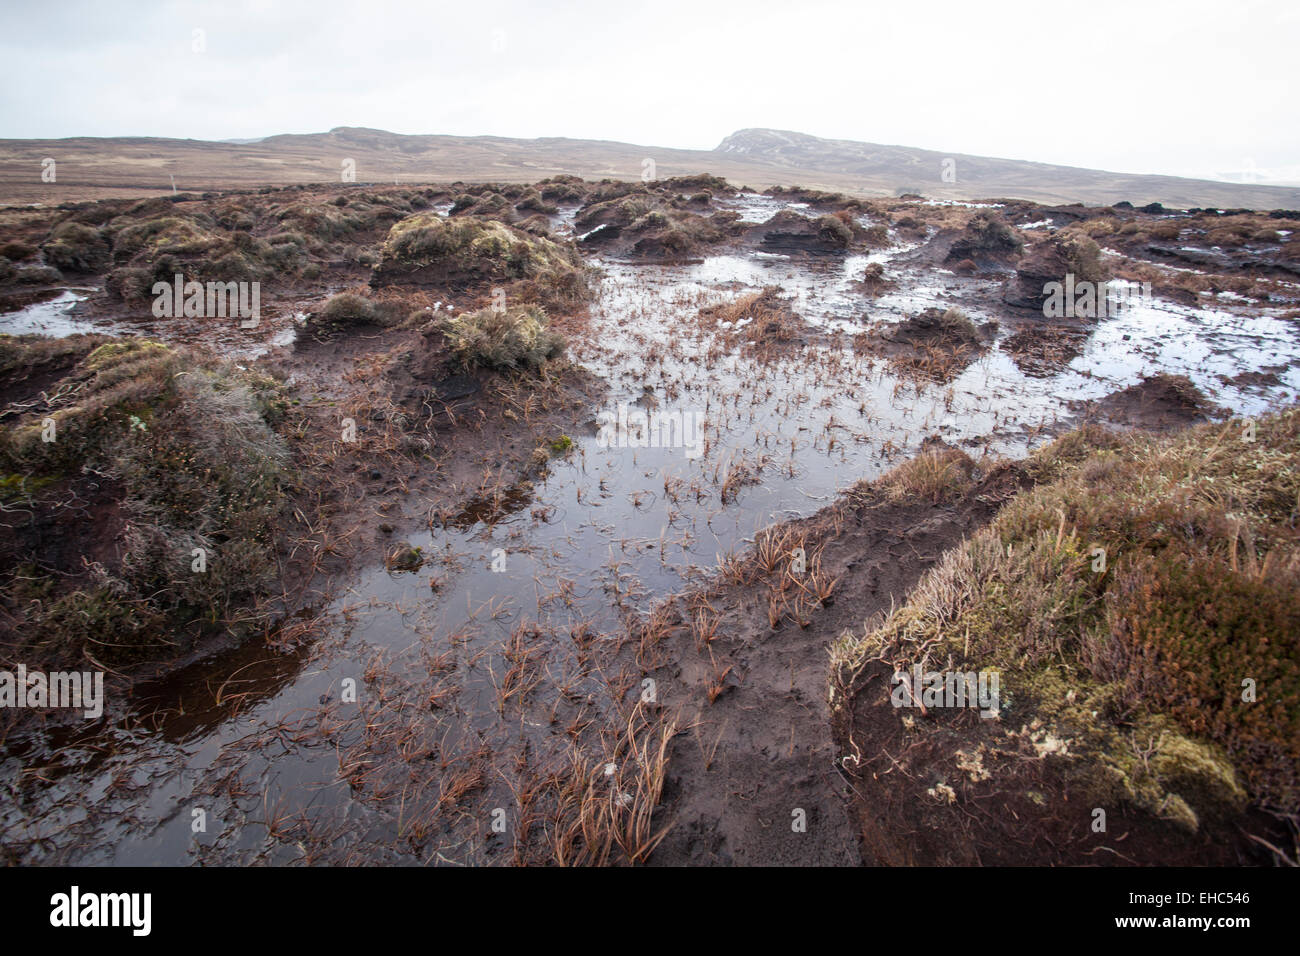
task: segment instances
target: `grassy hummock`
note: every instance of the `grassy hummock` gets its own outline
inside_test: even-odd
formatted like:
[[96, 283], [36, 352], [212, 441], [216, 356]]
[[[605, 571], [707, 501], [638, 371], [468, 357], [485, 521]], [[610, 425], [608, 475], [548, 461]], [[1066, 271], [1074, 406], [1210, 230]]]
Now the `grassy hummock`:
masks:
[[854, 679], [870, 661], [883, 661], [902, 672], [915, 665], [1001, 672], [1003, 732], [1032, 736], [1041, 753], [1065, 760], [1072, 779], [1098, 800], [1123, 800], [1195, 831], [1201, 820], [1233, 812], [1248, 802], [1293, 811], [1300, 799], [1300, 605], [1300, 409], [1294, 408], [1257, 421], [1206, 425], [1170, 436], [1115, 435], [1093, 427], [1069, 434], [1031, 456], [1028, 466], [1040, 484], [1007, 503], [993, 523], [950, 552], [915, 588], [907, 603], [862, 632], [846, 634], [833, 649], [832, 706], [859, 692]]
[[499, 221], [467, 216], [445, 218], [428, 211], [407, 217], [393, 225], [383, 245], [377, 272], [382, 275], [401, 275], [432, 267], [452, 277], [488, 279], [543, 279], [558, 281], [571, 274], [582, 273], [582, 263], [575, 250], [548, 239], [523, 233]]
[[467, 366], [478, 366], [497, 370], [516, 369], [535, 370], [562, 353], [564, 346], [563, 337], [547, 328], [545, 311], [535, 306], [528, 305], [499, 309], [490, 307], [445, 320], [441, 327], [458, 359]]
[[[28, 661], [74, 664], [90, 662], [118, 669], [179, 654], [203, 634], [253, 620], [247, 610], [275, 581], [274, 535], [282, 506], [286, 449], [272, 426], [283, 411], [278, 385], [264, 376], [141, 338], [98, 343], [92, 338], [61, 380], [27, 403], [22, 413], [0, 421], [0, 453], [5, 511], [12, 517], [0, 566], [0, 609], [17, 640], [3, 649]], [[4, 336], [0, 338], [0, 365], [21, 367], [51, 350], [44, 339]]]

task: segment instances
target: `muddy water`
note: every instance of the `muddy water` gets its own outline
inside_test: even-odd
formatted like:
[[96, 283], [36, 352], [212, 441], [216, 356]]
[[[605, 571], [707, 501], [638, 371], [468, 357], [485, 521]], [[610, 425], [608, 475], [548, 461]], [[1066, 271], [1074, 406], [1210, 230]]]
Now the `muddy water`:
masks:
[[20, 335], [29, 334], [63, 337], [79, 334], [95, 334], [121, 336], [148, 336], [172, 343], [206, 349], [227, 357], [255, 358], [268, 353], [274, 348], [291, 345], [303, 324], [306, 314], [299, 309], [265, 308], [254, 328], [241, 328], [241, 319], [187, 320], [153, 317], [149, 303], [137, 305], [130, 317], [116, 320], [85, 317], [81, 305], [100, 289], [68, 289], [39, 292], [34, 302], [12, 311], [0, 313], [0, 334]]
[[[608, 711], [611, 675], [592, 662], [659, 599], [715, 568], [720, 555], [745, 548], [758, 528], [815, 511], [850, 483], [882, 473], [935, 432], [979, 455], [1022, 455], [1051, 425], [1070, 419], [1070, 400], [1100, 397], [1155, 371], [1184, 372], [1228, 408], [1252, 414], [1300, 389], [1300, 372], [1290, 367], [1272, 389], [1226, 387], [1221, 379], [1300, 356], [1296, 325], [1260, 309], [1194, 310], [1158, 302], [1101, 322], [1070, 366], [1051, 378], [1029, 378], [996, 346], [945, 386], [900, 380], [885, 363], [854, 355], [847, 338], [876, 320], [895, 321], [926, 307], [960, 304], [978, 322], [1000, 319], [994, 283], [903, 269], [902, 291], [868, 300], [853, 285], [867, 261], [890, 261], [907, 250], [887, 254], [814, 262], [764, 255], [723, 255], [672, 268], [607, 262], [589, 336], [571, 344], [575, 358], [610, 382], [608, 402], [545, 474], [406, 535], [426, 560], [419, 572], [364, 571], [327, 609], [320, 640], [288, 653], [252, 646], [191, 667], [76, 735], [9, 742], [0, 770], [0, 827], [11, 856], [27, 861], [92, 863], [289, 862], [491, 863], [503, 858], [487, 827], [492, 809], [512, 806], [521, 762], [563, 758], [567, 729]], [[840, 344], [815, 344], [770, 364], [719, 348], [697, 321], [698, 309], [768, 285], [782, 286], [813, 330], [845, 332]], [[598, 432], [598, 418], [625, 405], [630, 413], [657, 411], [701, 416], [705, 424], [699, 448], [610, 447]], [[528, 649], [530, 686], [507, 696], [511, 654]], [[454, 775], [470, 765], [481, 774], [465, 797], [456, 796]], [[770, 200], [741, 197], [751, 222], [768, 218]], [[405, 501], [405, 514], [426, 514], [428, 502]]]
[[95, 323], [78, 316], [78, 308], [87, 297], [88, 290], [66, 289], [37, 293], [30, 297], [35, 300], [17, 310], [0, 315], [0, 332], [13, 335], [34, 334], [57, 337], [96, 332], [110, 334], [119, 330], [114, 325], [107, 323]]

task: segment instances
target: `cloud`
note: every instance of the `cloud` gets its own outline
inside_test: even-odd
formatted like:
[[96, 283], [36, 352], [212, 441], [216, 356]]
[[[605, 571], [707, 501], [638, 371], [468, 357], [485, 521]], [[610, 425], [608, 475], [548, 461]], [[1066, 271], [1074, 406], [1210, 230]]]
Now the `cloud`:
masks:
[[221, 139], [359, 125], [405, 132], [614, 139], [664, 147], [710, 148], [729, 132], [749, 125], [788, 128], [823, 136], [1137, 172], [1178, 172], [1236, 167], [1246, 155], [1263, 168], [1300, 160], [1300, 134], [1290, 66], [1300, 27], [1288, 1], [1263, 0], [1245, 10], [1210, 2], [1144, 5], [1102, 0], [1084, 6], [1012, 1], [994, 4], [768, 3], [709, 4], [663, 0], [645, 4], [492, 2], [465, 4], [340, 0], [235, 3], [61, 4], [12, 5], [0, 13], [0, 48], [11, 78], [0, 92], [0, 136], [149, 135]]

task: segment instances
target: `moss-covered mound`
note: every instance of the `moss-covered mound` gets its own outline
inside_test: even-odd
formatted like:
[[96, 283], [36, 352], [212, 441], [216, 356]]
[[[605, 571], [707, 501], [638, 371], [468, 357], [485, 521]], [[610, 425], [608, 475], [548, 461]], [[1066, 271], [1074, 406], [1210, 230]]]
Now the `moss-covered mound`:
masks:
[[309, 312], [304, 326], [314, 339], [321, 340], [352, 330], [396, 325], [401, 321], [403, 308], [401, 300], [378, 300], [354, 293], [344, 292], [332, 296], [323, 303], [319, 309]]
[[40, 248], [45, 262], [67, 273], [106, 274], [106, 289], [124, 300], [134, 302], [148, 300], [154, 282], [172, 282], [176, 273], [196, 281], [287, 281], [299, 276], [311, 279], [330, 266], [341, 263], [371, 264], [372, 249], [393, 223], [430, 203], [430, 195], [416, 190], [346, 191], [337, 195], [293, 187], [271, 198], [238, 194], [161, 197], [134, 203], [106, 200], [74, 211], [54, 225]]
[[294, 274], [302, 269], [309, 259], [307, 239], [297, 233], [278, 233], [261, 239], [241, 231], [229, 232], [207, 212], [192, 211], [182, 215], [172, 214], [142, 219], [122, 218], [114, 221], [107, 230], [112, 238], [112, 256], [115, 267], [107, 278], [108, 289], [129, 301], [147, 298], [154, 282], [172, 282], [175, 274], [183, 274], [188, 280], [229, 282], [258, 281]]
[[[116, 669], [182, 652], [204, 633], [254, 619], [240, 611], [264, 595], [277, 576], [272, 539], [283, 500], [281, 484], [286, 451], [271, 426], [283, 408], [275, 382], [141, 338], [99, 343], [90, 336], [80, 342], [80, 358], [62, 355], [67, 371], [60, 379], [9, 407], [25, 409], [0, 420], [0, 469], [5, 518], [0, 548], [0, 631], [12, 635], [3, 652], [31, 663], [100, 663]], [[33, 367], [52, 361], [45, 339], [0, 336], [0, 366]]]
[[865, 632], [845, 635], [833, 651], [832, 704], [839, 709], [866, 687], [861, 675], [874, 665], [905, 672], [918, 663], [928, 670], [1000, 671], [1002, 712], [996, 724], [1005, 739], [1030, 737], [1040, 757], [1063, 761], [1067, 777], [1098, 801], [1123, 801], [1194, 830], [1201, 821], [1235, 811], [1248, 801], [1294, 812], [1300, 793], [1300, 408], [1247, 423], [1204, 425], [1168, 437], [1118, 436], [1093, 428], [1067, 436], [1033, 456], [1028, 464], [1042, 483], [1007, 504], [991, 526], [969, 538], [921, 581], [906, 604]]
[[109, 259], [109, 244], [100, 229], [88, 224], [72, 221], [65, 221], [54, 227], [49, 238], [43, 245], [41, 249], [48, 264], [63, 271], [86, 274], [101, 271]]
[[399, 283], [450, 285], [526, 279], [554, 287], [585, 285], [585, 270], [580, 256], [572, 246], [524, 233], [498, 221], [469, 216], [444, 218], [435, 213], [422, 213], [402, 219], [390, 229], [371, 283], [377, 286]]

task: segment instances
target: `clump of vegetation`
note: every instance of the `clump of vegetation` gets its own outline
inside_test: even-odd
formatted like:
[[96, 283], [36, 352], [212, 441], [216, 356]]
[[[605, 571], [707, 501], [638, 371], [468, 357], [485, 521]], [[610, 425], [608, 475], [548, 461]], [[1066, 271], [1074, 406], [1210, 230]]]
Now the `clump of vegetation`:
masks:
[[966, 314], [954, 307], [945, 310], [930, 308], [891, 327], [892, 337], [898, 341], [950, 347], [978, 347], [981, 343], [977, 328]]
[[790, 201], [806, 203], [814, 207], [823, 208], [833, 207], [845, 210], [862, 208], [863, 202], [838, 192], [832, 192], [796, 185], [788, 187], [778, 185], [768, 189], [764, 194]]
[[531, 305], [517, 305], [505, 309], [487, 308], [444, 320], [441, 327], [452, 349], [463, 364], [501, 370], [537, 370], [549, 360], [558, 357], [564, 350], [564, 338], [546, 327], [546, 311]]
[[109, 272], [105, 279], [105, 289], [126, 302], [143, 302], [150, 294], [155, 281], [169, 281], [162, 279], [157, 279], [151, 270], [138, 267], [120, 267]]
[[143, 298], [142, 287], [158, 282], [172, 282], [176, 273], [197, 281], [259, 281], [299, 273], [309, 260], [309, 242], [298, 232], [281, 232], [259, 239], [246, 232], [225, 233], [213, 217], [205, 213], [181, 217], [170, 211], [167, 215], [142, 220], [114, 221], [105, 229], [112, 239], [112, 261], [116, 266], [106, 280], [107, 288], [126, 300]]
[[1032, 732], [1091, 799], [1125, 801], [1191, 830], [1208, 819], [1235, 812], [1248, 800], [1294, 813], [1300, 800], [1300, 572], [1300, 408], [1262, 418], [1251, 432], [1244, 422], [1201, 426], [1170, 436], [1112, 435], [1094, 428], [1067, 436], [1031, 457], [1026, 467], [1043, 483], [1006, 504], [992, 525], [968, 539], [920, 582], [906, 604], [863, 633], [846, 635], [834, 649], [834, 697], [856, 694], [855, 676], [873, 659], [898, 669], [944, 661], [963, 670], [1000, 670], [1005, 733]]
[[1109, 274], [1101, 263], [1099, 246], [1093, 239], [1078, 231], [1068, 229], [1060, 232], [1055, 239], [1055, 246], [1066, 263], [1066, 272], [1074, 275], [1076, 281], [1102, 282], [1109, 278]]
[[568, 175], [560, 175], [542, 181], [537, 184], [540, 188], [540, 194], [545, 201], [556, 202], [573, 203], [580, 202], [585, 199], [587, 192], [586, 183], [579, 177]]
[[515, 204], [515, 208], [520, 211], [529, 211], [545, 215], [555, 215], [558, 211], [558, 207], [553, 203], [545, 199], [536, 190], [531, 190]]
[[333, 323], [364, 323], [376, 321], [377, 316], [376, 304], [365, 297], [351, 293], [341, 293], [330, 298], [320, 310], [320, 314], [325, 321]]
[[1110, 236], [1114, 236], [1121, 229], [1118, 218], [1107, 216], [1088, 220], [1079, 226], [1086, 234], [1095, 239], [1103, 239]]
[[703, 191], [707, 191], [713, 194], [733, 195], [738, 191], [723, 178], [707, 173], [694, 174], [696, 175], [673, 177], [661, 180], [657, 180], [652, 183], [653, 188], [666, 193], [688, 193]]
[[0, 259], [0, 283], [7, 285], [48, 285], [60, 282], [63, 278], [61, 273], [52, 267], [35, 265], [27, 266], [15, 266], [6, 259]]
[[1076, 284], [1081, 282], [1102, 283], [1111, 277], [1101, 260], [1100, 249], [1093, 239], [1077, 228], [1064, 229], [1034, 245], [1029, 253], [1017, 263], [1015, 281], [1009, 284], [1005, 296], [1006, 301], [1018, 306], [1041, 309], [1048, 300], [1048, 283], [1063, 283], [1068, 275], [1072, 275]]
[[434, 213], [420, 213], [402, 220], [392, 227], [383, 245], [375, 276], [376, 282], [390, 282], [411, 279], [435, 282], [464, 283], [489, 280], [526, 280], [557, 288], [586, 287], [586, 270], [577, 251], [568, 245], [518, 231], [501, 222], [471, 217], [443, 218]]
[[318, 335], [330, 335], [353, 327], [382, 324], [388, 321], [389, 310], [383, 305], [361, 295], [346, 292], [331, 296], [319, 310], [308, 315], [307, 328]]
[[987, 211], [981, 211], [970, 218], [960, 236], [953, 242], [948, 257], [949, 261], [991, 259], [1003, 261], [1023, 253], [1023, 243], [1015, 231], [1000, 215]]
[[846, 249], [853, 240], [853, 230], [841, 217], [834, 215], [826, 215], [816, 220], [816, 226], [820, 238], [826, 242]]
[[900, 322], [879, 322], [869, 331], [854, 338], [854, 350], [884, 355], [899, 374], [936, 382], [951, 381], [973, 362], [986, 348], [977, 328], [967, 315], [955, 308], [946, 309], [929, 308]]
[[66, 221], [53, 228], [49, 239], [41, 246], [47, 263], [61, 270], [74, 273], [89, 274], [101, 271], [109, 262], [109, 245], [99, 229], [79, 222]]
[[875, 224], [864, 229], [862, 235], [863, 243], [866, 248], [877, 249], [888, 247], [891, 243], [888, 227], [882, 224]]
[[[17, 478], [30, 524], [14, 529], [5, 563], [12, 571], [0, 581], [0, 609], [21, 638], [12, 651], [43, 662], [73, 664], [89, 662], [119, 668], [183, 651], [204, 632], [250, 624], [258, 618], [246, 610], [275, 580], [274, 536], [281, 507], [285, 448], [271, 426], [283, 409], [273, 380], [143, 339], [114, 340], [89, 350], [94, 338], [77, 343], [82, 355], [59, 382], [25, 404], [26, 410], [0, 422], [0, 470]], [[21, 366], [50, 359], [43, 339], [3, 337], [5, 364]], [[80, 501], [80, 513], [94, 516], [86, 529], [69, 515], [68, 501]]]
[[133, 261], [152, 263], [165, 254], [182, 255], [205, 254], [221, 243], [220, 235], [190, 219], [171, 214], [126, 224], [113, 232], [113, 257], [115, 262], [125, 264]]
[[629, 226], [651, 212], [656, 206], [656, 200], [646, 194], [642, 186], [637, 192], [631, 195], [621, 192], [608, 198], [603, 189], [597, 191], [590, 202], [581, 211], [575, 219], [574, 225], [579, 232], [588, 233], [601, 227], [619, 229]]
[[727, 303], [703, 308], [699, 313], [701, 320], [717, 329], [728, 349], [743, 346], [758, 350], [760, 358], [775, 356], [770, 346], [782, 346], [797, 342], [807, 330], [807, 324], [793, 309], [789, 300], [780, 286], [769, 286], [757, 292], [749, 293]]
[[408, 572], [413, 573], [419, 571], [425, 562], [421, 546], [412, 546], [406, 542], [402, 542], [389, 555], [386, 560], [386, 567], [389, 571]]
[[332, 202], [309, 202], [295, 203], [279, 211], [276, 218], [285, 231], [322, 240], [334, 240], [352, 236], [357, 233], [369, 231], [400, 219], [404, 213], [384, 204], [370, 203], [360, 198], [356, 200], [347, 199], [347, 205], [340, 206]]
[[[111, 260], [96, 265], [95, 271], [113, 265], [106, 287], [126, 300], [139, 300], [144, 282], [172, 281], [176, 273], [198, 281], [262, 281], [319, 276], [326, 261], [364, 261], [369, 254], [363, 249], [376, 242], [391, 224], [428, 204], [428, 198], [420, 191], [351, 192], [333, 197], [301, 196], [302, 190], [284, 190], [295, 197], [290, 201], [279, 198], [260, 203], [246, 198], [205, 194], [202, 201], [173, 202], [170, 197], [130, 205], [99, 203], [94, 218], [103, 224], [100, 234], [111, 249]], [[59, 231], [75, 228], [84, 241], [88, 213], [77, 213], [77, 220], [62, 224], [52, 233], [51, 244], [66, 240]], [[52, 244], [46, 258], [59, 254]]]
[[954, 498], [970, 487], [975, 466], [970, 457], [959, 449], [940, 447], [924, 451], [891, 471], [879, 482], [891, 500], [900, 501], [919, 499], [937, 503]]
[[1153, 239], [1164, 241], [1175, 241], [1179, 239], [1182, 229], [1181, 223], [1171, 220], [1164, 220], [1150, 225], [1146, 231], [1147, 236]]
[[516, 224], [517, 228], [532, 235], [549, 239], [553, 238], [550, 221], [546, 215], [536, 214], [523, 219]]
[[737, 233], [738, 213], [723, 210], [705, 216], [711, 196], [700, 202], [701, 192], [692, 198], [684, 195], [666, 195], [671, 192], [667, 184], [674, 183], [690, 188], [697, 182], [705, 182], [709, 177], [662, 181], [649, 187], [642, 184], [603, 185], [594, 191], [589, 202], [575, 219], [575, 228], [583, 237], [583, 244], [605, 246], [614, 243], [616, 251], [648, 258], [680, 258], [692, 255]]
[[633, 251], [641, 255], [682, 257], [699, 253], [702, 249], [720, 242], [732, 234], [739, 214], [723, 210], [707, 217], [688, 211], [674, 210], [669, 212], [654, 211], [631, 225], [627, 231], [637, 238]]
[[892, 283], [887, 276], [883, 264], [876, 262], [867, 264], [860, 282], [868, 292], [875, 294], [889, 287]]

